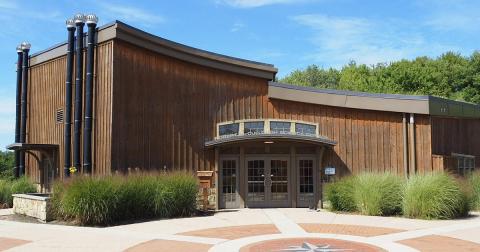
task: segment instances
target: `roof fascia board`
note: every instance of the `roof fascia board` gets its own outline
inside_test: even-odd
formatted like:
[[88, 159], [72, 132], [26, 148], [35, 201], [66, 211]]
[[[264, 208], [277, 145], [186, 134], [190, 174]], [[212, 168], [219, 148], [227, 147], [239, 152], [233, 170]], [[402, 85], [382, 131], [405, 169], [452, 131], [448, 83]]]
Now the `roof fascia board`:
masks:
[[[30, 67], [62, 56], [66, 55], [67, 51], [67, 42], [63, 42], [46, 49], [33, 54], [30, 57]], [[116, 22], [112, 22], [97, 28], [97, 34], [96, 39], [99, 44], [103, 42], [111, 40], [116, 37], [116, 28], [117, 24]], [[84, 44], [86, 44], [87, 38], [87, 33], [85, 33], [84, 40], [85, 38]]]
[[268, 94], [269, 98], [293, 101], [330, 106], [350, 108], [371, 110], [395, 112], [413, 113], [420, 114], [429, 114], [429, 101], [419, 97], [419, 99], [410, 99], [411, 96], [407, 99], [394, 98], [393, 96], [387, 96], [383, 97], [378, 95], [374, 95], [370, 96], [363, 93], [355, 96], [352, 92], [346, 92], [342, 94], [343, 92], [333, 93], [328, 90], [326, 92], [322, 92], [322, 90], [308, 90], [304, 88], [300, 89], [290, 85], [270, 83], [269, 85]]
[[213, 68], [241, 74], [253, 76], [270, 80], [274, 79], [277, 69], [271, 65], [259, 63], [255, 63], [209, 52], [179, 44], [156, 36], [119, 22], [117, 25], [117, 34], [116, 38], [158, 53], [189, 62]]
[[[98, 32], [96, 38], [98, 44], [109, 40], [116, 39], [122, 40], [155, 52], [189, 62], [217, 69], [261, 78], [269, 80], [273, 80], [278, 70], [273, 65], [236, 58], [209, 52], [184, 45], [168, 40], [159, 37], [140, 30], [119, 21], [116, 21], [97, 28]], [[30, 65], [32, 66], [66, 55], [67, 47], [67, 43], [63, 42], [54, 46], [31, 55], [30, 58]]]

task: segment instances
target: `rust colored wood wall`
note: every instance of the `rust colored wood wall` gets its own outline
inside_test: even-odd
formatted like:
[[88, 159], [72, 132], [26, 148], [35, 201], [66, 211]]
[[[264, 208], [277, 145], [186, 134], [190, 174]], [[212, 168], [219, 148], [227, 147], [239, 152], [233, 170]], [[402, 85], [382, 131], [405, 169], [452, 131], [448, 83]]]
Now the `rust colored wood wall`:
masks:
[[[384, 112], [341, 108], [278, 100], [270, 100], [267, 95], [268, 87], [267, 80], [217, 70], [185, 62], [152, 52], [121, 41], [116, 41], [114, 52], [114, 68], [112, 154], [112, 169], [121, 171], [138, 168], [154, 170], [168, 169], [207, 170], [214, 170], [214, 151], [203, 148], [204, 142], [214, 137], [216, 123], [243, 119], [272, 118], [299, 120], [318, 123], [321, 134], [339, 142], [334, 149], [325, 154], [325, 165], [336, 166], [340, 174], [357, 173], [363, 171], [389, 171], [400, 175], [404, 175], [402, 113]], [[416, 161], [419, 172], [431, 169], [430, 126], [429, 117], [420, 115], [416, 117]]]
[[437, 117], [432, 117], [432, 148], [433, 154], [449, 156], [453, 153], [472, 155], [476, 157], [475, 164], [477, 169], [480, 165], [480, 131], [479, 133], [480, 125], [480, 119], [443, 118]]
[[[64, 154], [63, 155], [64, 143], [64, 123], [56, 123], [55, 113], [59, 109], [65, 109], [65, 89], [66, 67], [66, 55], [37, 65], [31, 66], [30, 71], [28, 90], [27, 135], [27, 143], [55, 144], [59, 145], [58, 166], [57, 174], [61, 177], [63, 176]], [[109, 41], [98, 45], [96, 49], [96, 58], [94, 88], [93, 149], [94, 172], [101, 174], [110, 173], [111, 162], [111, 155], [110, 151], [111, 145], [111, 114], [112, 76], [113, 42]], [[39, 181], [39, 171], [37, 162], [29, 155], [27, 155], [27, 168], [26, 173], [37, 181]], [[72, 138], [73, 136], [73, 125], [72, 127]]]

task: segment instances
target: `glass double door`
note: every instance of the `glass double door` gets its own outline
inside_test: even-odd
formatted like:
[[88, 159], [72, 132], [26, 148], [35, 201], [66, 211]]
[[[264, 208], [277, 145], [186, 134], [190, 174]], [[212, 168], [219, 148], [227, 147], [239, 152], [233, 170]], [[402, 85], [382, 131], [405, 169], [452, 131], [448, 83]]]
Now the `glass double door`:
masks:
[[291, 205], [290, 198], [291, 191], [289, 182], [290, 174], [289, 157], [248, 157], [245, 161], [245, 167], [247, 171], [246, 178], [247, 182], [246, 195], [246, 205], [249, 207], [287, 207]]

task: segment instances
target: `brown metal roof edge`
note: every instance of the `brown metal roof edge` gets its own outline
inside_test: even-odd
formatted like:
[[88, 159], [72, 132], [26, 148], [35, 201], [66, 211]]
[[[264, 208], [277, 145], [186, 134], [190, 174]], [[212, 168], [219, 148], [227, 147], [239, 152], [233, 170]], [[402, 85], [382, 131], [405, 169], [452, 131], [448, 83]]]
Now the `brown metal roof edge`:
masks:
[[297, 86], [288, 84], [273, 82], [269, 82], [269, 87], [268, 94], [269, 98], [316, 104], [339, 107], [382, 111], [424, 114], [442, 116], [470, 118], [480, 118], [480, 106], [476, 104], [466, 102], [451, 100], [434, 96], [401, 95], [397, 94], [380, 94], [339, 90], [321, 89], [309, 87]]
[[7, 146], [6, 145], [6, 149], [11, 150], [35, 150], [54, 149], [59, 147], [59, 145], [57, 144], [40, 144], [22, 143], [14, 143]]
[[[242, 74], [273, 80], [278, 70], [272, 65], [228, 56], [199, 49], [171, 41], [146, 32], [126, 24], [118, 20], [111, 23], [101, 26], [97, 28], [97, 43], [101, 43], [113, 39], [117, 39], [172, 57], [189, 62], [209, 67]], [[39, 52], [35, 53], [30, 56], [30, 65], [32, 66], [61, 56], [66, 55], [66, 42], [62, 42]]]
[[215, 53], [203, 50], [185, 45], [153, 35], [121, 22], [117, 20], [116, 27], [117, 31], [116, 38], [156, 52], [165, 55], [185, 61], [209, 67], [237, 73], [273, 80], [278, 70], [272, 65], [233, 57]]
[[220, 145], [236, 143], [252, 141], [277, 140], [286, 141], [304, 142], [308, 142], [314, 144], [319, 144], [331, 146], [335, 146], [337, 143], [336, 141], [323, 137], [308, 136], [291, 134], [261, 134], [257, 135], [244, 135], [234, 136], [226, 138], [217, 139], [205, 142], [205, 147], [211, 147]]
[[[57, 58], [66, 55], [67, 49], [67, 42], [63, 40], [63, 42], [56, 44], [53, 46], [30, 55], [30, 66], [32, 66]], [[98, 44], [115, 38], [116, 34], [116, 21], [97, 27], [97, 34], [96, 38]], [[84, 40], [85, 45], [88, 37], [87, 33], [85, 33]]]

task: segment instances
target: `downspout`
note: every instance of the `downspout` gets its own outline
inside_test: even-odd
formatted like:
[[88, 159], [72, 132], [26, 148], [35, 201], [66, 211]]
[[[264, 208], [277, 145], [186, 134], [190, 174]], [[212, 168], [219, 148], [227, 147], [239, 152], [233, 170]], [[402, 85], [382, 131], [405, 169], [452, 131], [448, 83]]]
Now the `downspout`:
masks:
[[75, 21], [72, 19], [67, 19], [66, 23], [68, 34], [67, 57], [66, 81], [65, 108], [64, 146], [64, 176], [69, 178], [70, 174], [69, 170], [72, 165], [71, 162], [71, 144], [72, 108], [72, 93], [73, 71], [73, 65], [75, 45]]
[[86, 72], [85, 95], [85, 108], [84, 127], [83, 150], [83, 171], [86, 173], [92, 173], [92, 132], [93, 92], [93, 81], [94, 59], [95, 39], [95, 35], [96, 25], [99, 19], [94, 15], [86, 15], [86, 23], [88, 27], [88, 43], [86, 65]]
[[74, 119], [74, 126], [73, 161], [73, 165], [76, 169], [80, 169], [81, 165], [80, 154], [81, 139], [82, 117], [82, 103], [83, 87], [82, 89], [83, 81], [83, 40], [84, 14], [77, 14], [74, 19], [77, 29], [76, 65], [75, 94]]
[[409, 177], [408, 170], [408, 148], [409, 150], [408, 143], [408, 126], [406, 113], [403, 113], [402, 127], [403, 131], [403, 156], [404, 170], [405, 178], [407, 178]]
[[416, 162], [416, 147], [415, 128], [415, 122], [414, 115], [412, 112], [410, 115], [410, 129], [411, 137], [410, 142], [411, 146], [411, 150], [410, 154], [411, 158], [411, 163], [410, 168], [415, 175], [417, 171]]
[[[22, 75], [22, 59], [23, 61], [22, 55], [23, 51], [21, 45], [19, 45], [16, 49], [18, 57], [17, 60], [17, 65], [16, 94], [16, 110], [15, 133], [15, 143], [19, 143], [20, 142], [21, 120], [21, 97]], [[15, 162], [14, 175], [17, 179], [19, 177], [19, 173], [20, 159], [21, 156], [20, 151], [16, 150], [15, 153]]]
[[[26, 141], [27, 114], [27, 100], [28, 72], [29, 58], [28, 54], [31, 46], [28, 42], [23, 42], [21, 45], [23, 51], [22, 60], [22, 75], [21, 98], [21, 126], [20, 139], [20, 143], [25, 143]], [[25, 154], [22, 150], [20, 153], [19, 172], [19, 176], [25, 175]]]

